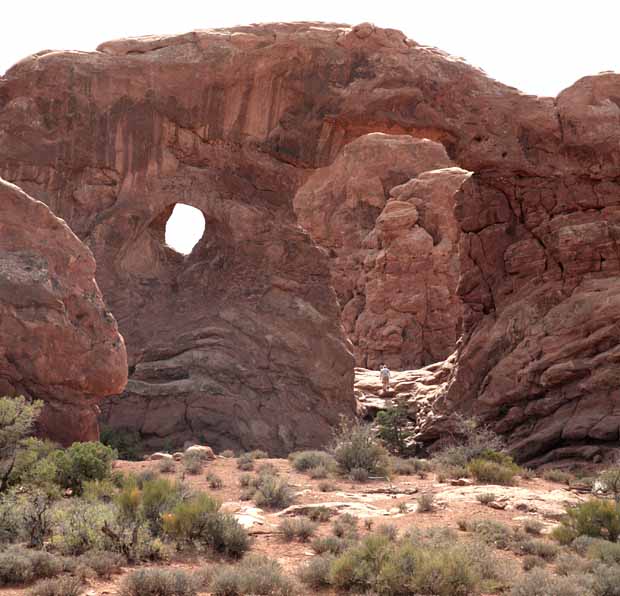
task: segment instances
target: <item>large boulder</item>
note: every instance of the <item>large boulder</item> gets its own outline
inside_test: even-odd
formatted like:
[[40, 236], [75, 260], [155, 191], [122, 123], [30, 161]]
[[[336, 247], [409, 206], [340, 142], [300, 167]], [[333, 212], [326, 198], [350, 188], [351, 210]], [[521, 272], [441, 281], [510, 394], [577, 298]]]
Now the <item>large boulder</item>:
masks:
[[45, 204], [33, 199], [16, 186], [0, 179], [0, 395], [24, 395], [30, 398], [43, 400], [44, 407], [38, 422], [38, 431], [44, 436], [64, 444], [98, 439], [97, 404], [106, 396], [122, 391], [127, 381], [127, 364], [125, 346], [114, 318], [105, 305], [95, 279], [95, 262], [91, 253], [62, 220], [56, 217]]
[[454, 351], [461, 329], [462, 305], [456, 293], [459, 276], [458, 245], [459, 234], [454, 215], [454, 196], [468, 173], [454, 166], [441, 143], [409, 136], [375, 133], [362, 136], [346, 145], [331, 165], [318, 169], [297, 192], [293, 203], [299, 221], [319, 244], [329, 251], [332, 279], [341, 305], [345, 329], [354, 346], [357, 366], [377, 368], [383, 362], [395, 369], [411, 369], [442, 360]]

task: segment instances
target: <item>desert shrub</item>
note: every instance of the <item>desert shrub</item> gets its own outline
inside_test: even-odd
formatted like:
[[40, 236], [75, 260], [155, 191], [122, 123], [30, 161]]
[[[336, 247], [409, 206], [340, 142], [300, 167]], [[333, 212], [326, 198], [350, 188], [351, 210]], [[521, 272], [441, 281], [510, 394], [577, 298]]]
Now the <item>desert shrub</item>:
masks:
[[527, 555], [523, 558], [522, 565], [524, 570], [529, 571], [537, 567], [544, 567], [547, 563], [544, 559], [538, 556], [534, 555]]
[[275, 476], [279, 475], [279, 471], [273, 463], [269, 462], [264, 462], [259, 465], [256, 471], [258, 475], [270, 475]]
[[83, 490], [82, 497], [87, 501], [99, 501], [108, 503], [113, 501], [118, 492], [118, 487], [109, 479], [105, 479], [103, 480], [99, 480], [85, 481], [83, 484]]
[[82, 580], [77, 577], [64, 576], [57, 578], [44, 580], [35, 585], [29, 592], [29, 596], [79, 596], [82, 592]]
[[386, 449], [382, 446], [374, 435], [371, 427], [357, 422], [343, 421], [336, 434], [332, 451], [335, 459], [343, 472], [348, 473], [355, 469], [365, 469], [370, 476], [389, 476], [389, 455]]
[[88, 502], [75, 499], [59, 503], [53, 512], [52, 544], [64, 555], [80, 555], [90, 550], [104, 550], [104, 536], [100, 530], [104, 525], [113, 523], [115, 515], [114, 508], [110, 504]]
[[314, 557], [299, 569], [298, 575], [301, 582], [311, 588], [319, 589], [329, 585], [329, 574], [334, 559], [333, 555], [328, 554], [324, 554], [319, 556]]
[[544, 524], [538, 520], [534, 519], [526, 519], [523, 524], [523, 528], [526, 533], [536, 535], [540, 535], [544, 528]]
[[560, 524], [552, 529], [551, 533], [551, 537], [557, 541], [560, 545], [564, 546], [572, 544], [576, 538], [575, 531], [571, 528], [565, 525]]
[[251, 453], [242, 453], [237, 459], [237, 466], [239, 470], [245, 471], [249, 471], [254, 469], [254, 465], [255, 459]]
[[14, 584], [25, 583], [34, 579], [53, 577], [63, 571], [64, 565], [63, 559], [53, 554], [37, 550], [26, 549], [19, 547], [13, 547], [0, 552], [0, 586]]
[[417, 504], [417, 512], [429, 512], [433, 511], [434, 507], [434, 495], [431, 493], [422, 493], [416, 498]]
[[260, 475], [256, 487], [256, 491], [253, 498], [257, 506], [270, 509], [282, 509], [287, 507], [294, 501], [294, 495], [291, 487], [285, 480], [271, 475]]
[[480, 424], [478, 420], [473, 418], [456, 417], [456, 431], [450, 445], [435, 454], [432, 458], [438, 467], [445, 470], [454, 469], [464, 470], [468, 463], [474, 459], [479, 458], [484, 452], [499, 452], [503, 447], [503, 441], [498, 435], [488, 428]]
[[601, 487], [607, 492], [611, 493], [616, 501], [616, 502], [620, 501], [620, 467], [614, 467], [605, 471], [599, 475], [598, 481]]
[[408, 411], [406, 407], [402, 405], [397, 405], [378, 412], [375, 421], [377, 425], [377, 435], [383, 442], [389, 450], [399, 454], [405, 454], [410, 450], [410, 446], [412, 435]]
[[142, 439], [140, 433], [135, 430], [127, 428], [117, 428], [102, 426], [100, 433], [100, 442], [110, 447], [116, 451], [119, 459], [134, 461], [140, 461], [142, 454], [141, 449]]
[[176, 469], [176, 463], [174, 459], [164, 458], [159, 461], [158, 466], [160, 473], [173, 473]]
[[233, 516], [219, 512], [220, 504], [216, 499], [205, 493], [201, 493], [189, 499], [179, 503], [168, 513], [163, 515], [163, 526], [164, 532], [179, 541], [188, 544], [197, 544], [209, 549], [234, 557], [241, 557], [249, 549], [249, 537], [244, 529]]
[[308, 475], [313, 479], [326, 479], [329, 475], [330, 471], [326, 466], [321, 465], [308, 469]]
[[11, 543], [19, 540], [22, 536], [23, 527], [22, 518], [18, 509], [21, 496], [12, 492], [8, 492], [0, 496], [0, 544]]
[[404, 459], [400, 457], [396, 457], [392, 456], [390, 459], [390, 466], [393, 473], [397, 475], [413, 475], [417, 472], [415, 462], [417, 460], [409, 459]]
[[239, 479], [239, 483], [240, 487], [245, 488], [254, 486], [254, 482], [256, 477], [251, 474], [247, 473], [241, 475]]
[[386, 523], [382, 523], [377, 526], [376, 531], [377, 534], [387, 536], [390, 540], [395, 541], [398, 537], [398, 529], [395, 525]]
[[482, 456], [470, 461], [467, 466], [468, 473], [478, 482], [505, 485], [509, 485], [513, 483], [514, 476], [518, 473], [519, 469], [512, 461], [508, 463], [498, 461]]
[[302, 542], [307, 542], [317, 529], [317, 524], [306, 517], [299, 517], [297, 518], [285, 518], [279, 525], [279, 529], [286, 541], [290, 541], [297, 539]]
[[459, 545], [450, 545], [416, 544], [407, 539], [395, 543], [386, 536], [371, 534], [333, 560], [328, 580], [338, 588], [357, 591], [372, 590], [381, 595], [390, 596], [409, 594], [425, 594], [442, 596], [463, 595], [476, 591], [480, 580], [475, 564], [467, 550]]
[[79, 557], [79, 563], [93, 570], [99, 578], [110, 579], [113, 574], [120, 573], [122, 566], [126, 564], [126, 559], [118, 553], [102, 551], [89, 551]]
[[269, 455], [266, 451], [259, 449], [254, 449], [248, 453], [252, 458], [256, 460], [259, 459], [266, 459], [270, 456]]
[[568, 485], [573, 478], [573, 475], [564, 471], [556, 469], [545, 469], [542, 474], [542, 478], [549, 481]]
[[309, 509], [307, 513], [307, 517], [316, 522], [325, 522], [330, 519], [332, 514], [330, 508], [323, 506], [317, 506]]
[[537, 556], [546, 560], [551, 560], [555, 558], [558, 552], [558, 546], [551, 542], [540, 539], [530, 539], [519, 543], [519, 550], [524, 554]]
[[195, 583], [189, 574], [180, 570], [170, 570], [158, 568], [152, 568], [148, 569], [140, 569], [133, 571], [125, 577], [121, 585], [121, 596], [196, 596], [197, 592]]
[[150, 528], [154, 535], [160, 535], [162, 531], [162, 517], [164, 513], [172, 510], [177, 503], [181, 502], [183, 497], [181, 485], [164, 478], [159, 477], [151, 480], [147, 480], [142, 483], [140, 505], [140, 513], [148, 523]]
[[481, 493], [476, 495], [476, 499], [483, 505], [487, 505], [491, 502], [496, 501], [494, 500], [498, 497], [493, 493]]
[[[584, 535], [582, 535], [573, 539], [570, 543], [570, 547], [573, 551], [582, 556], [586, 556], [587, 552], [591, 545], [595, 543], [599, 539]], [[560, 526], [560, 528], [564, 528], [564, 526]]]
[[332, 526], [333, 534], [340, 538], [353, 539], [357, 538], [358, 532], [358, 521], [356, 517], [347, 513], [343, 513], [333, 522]]
[[39, 401], [30, 404], [23, 396], [13, 398], [5, 397], [0, 397], [0, 493], [6, 490], [16, 457], [22, 445], [21, 441], [29, 435], [43, 407], [43, 402]]
[[563, 551], [559, 553], [555, 560], [556, 572], [560, 575], [568, 576], [574, 574], [582, 574], [590, 572], [592, 568], [592, 561], [589, 560], [570, 552]]
[[593, 571], [591, 588], [594, 596], [620, 596], [620, 567], [616, 565], [599, 565]]
[[82, 443], [73, 443], [68, 449], [55, 451], [51, 456], [57, 469], [57, 480], [61, 487], [72, 489], [75, 494], [81, 494], [84, 482], [90, 480], [101, 480], [110, 476], [112, 462], [116, 459], [117, 455], [115, 450], [98, 442], [86, 442]]
[[8, 477], [8, 485], [45, 488], [47, 491], [54, 490], [56, 485], [57, 471], [56, 467], [50, 456], [58, 447], [55, 443], [33, 437], [28, 437], [21, 440], [15, 455], [15, 461]]
[[334, 458], [329, 453], [322, 451], [310, 450], [308, 451], [295, 452], [289, 455], [289, 459], [294, 469], [301, 472], [305, 472], [317, 467], [322, 466], [328, 469], [332, 469], [335, 464]]
[[225, 450], [220, 453], [221, 457], [228, 458], [234, 458], [235, 456], [235, 452], [232, 450], [228, 449], [226, 450]]
[[369, 474], [367, 470], [363, 468], [353, 468], [349, 473], [349, 478], [356, 482], [363, 483], [367, 482], [369, 478]]
[[223, 487], [223, 482], [221, 478], [216, 473], [210, 472], [206, 474], [206, 479], [208, 483], [210, 488], [215, 490]]
[[596, 499], [592, 499], [567, 510], [567, 514], [561, 519], [563, 530], [554, 529], [553, 536], [562, 543], [567, 543], [570, 536], [574, 539], [578, 536], [583, 535], [609, 540], [615, 542], [620, 534], [620, 510], [614, 502]]
[[586, 552], [587, 557], [590, 559], [601, 562], [608, 565], [620, 565], [620, 543], [597, 539], [591, 543]]
[[322, 492], [332, 492], [336, 490], [336, 485], [332, 482], [328, 480], [323, 480], [325, 481], [320, 482], [318, 486], [319, 490]]
[[323, 537], [315, 537], [311, 542], [311, 547], [315, 553], [320, 554], [328, 553], [335, 554], [339, 554], [344, 551], [348, 544], [347, 540], [341, 537], [335, 536], [327, 536]]
[[485, 543], [500, 549], [506, 549], [510, 546], [512, 539], [512, 530], [506, 524], [490, 519], [476, 519], [466, 522], [466, 530], [474, 533], [482, 539]]
[[202, 456], [198, 453], [191, 452], [184, 454], [183, 459], [183, 464], [185, 472], [191, 475], [196, 475], [200, 474], [203, 470], [204, 466], [204, 460]]
[[223, 566], [215, 570], [211, 584], [211, 590], [214, 596], [231, 596], [246, 595], [269, 596], [293, 596], [297, 591], [292, 581], [284, 575], [282, 568], [276, 561], [260, 555], [249, 555], [242, 563], [232, 567]]
[[510, 596], [586, 596], [588, 592], [584, 590], [584, 585], [572, 578], [551, 575], [545, 571], [539, 568], [535, 568], [534, 570], [517, 578], [510, 592]]

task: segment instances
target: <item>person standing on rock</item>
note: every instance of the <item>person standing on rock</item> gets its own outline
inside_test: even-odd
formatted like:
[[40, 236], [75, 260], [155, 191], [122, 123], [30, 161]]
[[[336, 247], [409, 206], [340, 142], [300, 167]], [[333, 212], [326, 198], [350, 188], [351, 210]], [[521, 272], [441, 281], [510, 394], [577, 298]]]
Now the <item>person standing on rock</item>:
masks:
[[380, 370], [380, 377], [382, 382], [383, 390], [384, 394], [389, 388], [390, 374], [390, 371], [385, 364], [382, 364]]

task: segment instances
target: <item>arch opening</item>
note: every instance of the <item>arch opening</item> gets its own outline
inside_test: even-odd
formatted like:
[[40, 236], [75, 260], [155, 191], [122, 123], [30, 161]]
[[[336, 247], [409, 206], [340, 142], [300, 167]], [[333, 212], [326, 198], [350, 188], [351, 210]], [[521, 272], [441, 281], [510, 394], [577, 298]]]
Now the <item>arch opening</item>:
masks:
[[204, 214], [198, 209], [189, 205], [180, 203], [175, 204], [171, 214], [166, 223], [165, 228], [165, 242], [168, 247], [181, 254], [185, 255], [189, 255], [204, 235], [206, 222]]

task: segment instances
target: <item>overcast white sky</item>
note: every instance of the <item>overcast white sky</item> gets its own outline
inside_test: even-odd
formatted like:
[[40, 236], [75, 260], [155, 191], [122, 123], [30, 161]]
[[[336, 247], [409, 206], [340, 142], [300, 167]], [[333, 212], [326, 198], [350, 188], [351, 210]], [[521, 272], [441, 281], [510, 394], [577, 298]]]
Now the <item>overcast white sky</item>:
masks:
[[[1, 0], [0, 74], [27, 55], [46, 49], [94, 50], [99, 43], [121, 37], [163, 33], [181, 33], [196, 29], [214, 28], [261, 22], [311, 20], [357, 24], [368, 20], [379, 26], [399, 29], [417, 42], [441, 48], [485, 70], [489, 76], [529, 93], [539, 95], [555, 95], [581, 77], [606, 70], [620, 70], [620, 38], [619, 29], [620, 3], [615, 0], [430, 0], [423, 2], [412, 0], [345, 1], [341, 0], [216, 0]], [[193, 243], [183, 246], [192, 234], [201, 234], [203, 222], [181, 208], [178, 223], [171, 222], [167, 240], [185, 253]]]
[[341, 0], [216, 0], [3, 0], [1, 4], [0, 73], [25, 56], [43, 49], [68, 49], [93, 50], [101, 42], [120, 37], [159, 33], [182, 33], [193, 29], [222, 27], [259, 22], [305, 20], [317, 20], [355, 24], [366, 21], [385, 27], [398, 28], [417, 42], [439, 47], [484, 69], [490, 76], [532, 94], [554, 95], [582, 76], [602, 71], [620, 69], [619, 3], [614, 0], [430, 0], [423, 2], [412, 0], [345, 1]]

